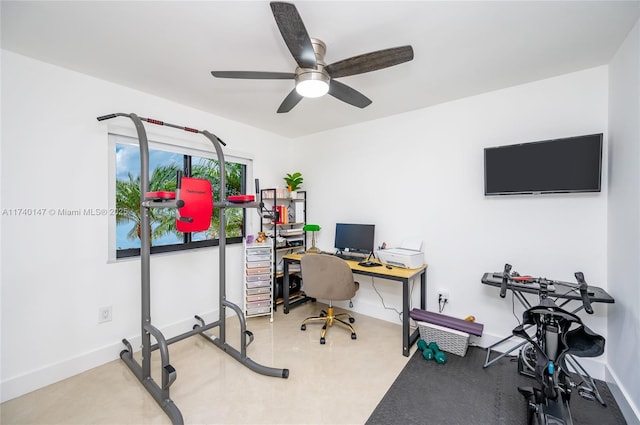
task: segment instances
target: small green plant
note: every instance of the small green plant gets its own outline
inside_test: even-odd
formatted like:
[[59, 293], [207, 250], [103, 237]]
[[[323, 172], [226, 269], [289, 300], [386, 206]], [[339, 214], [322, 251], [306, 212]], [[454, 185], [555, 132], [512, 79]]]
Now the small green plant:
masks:
[[296, 172], [292, 174], [288, 174], [282, 179], [284, 179], [288, 186], [289, 191], [297, 191], [301, 186], [303, 182], [303, 178], [300, 172]]

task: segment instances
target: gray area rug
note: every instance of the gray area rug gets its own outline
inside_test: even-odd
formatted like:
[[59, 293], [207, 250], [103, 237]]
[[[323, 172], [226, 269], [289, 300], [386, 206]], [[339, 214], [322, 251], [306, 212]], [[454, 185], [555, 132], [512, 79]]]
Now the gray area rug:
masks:
[[[448, 361], [443, 365], [424, 360], [420, 351], [416, 351], [367, 421], [366, 425], [408, 425], [412, 424], [447, 425], [508, 425], [527, 424], [526, 402], [517, 390], [517, 386], [536, 386], [535, 380], [519, 374], [515, 357], [502, 358], [487, 368], [483, 368], [487, 350], [469, 346], [466, 356], [462, 357], [447, 353]], [[626, 422], [606, 384], [601, 381], [596, 381], [600, 393], [606, 404], [606, 408], [596, 401], [587, 401], [578, 396], [577, 391], [572, 391], [571, 408], [574, 424], [588, 425], [593, 424], [622, 425]]]

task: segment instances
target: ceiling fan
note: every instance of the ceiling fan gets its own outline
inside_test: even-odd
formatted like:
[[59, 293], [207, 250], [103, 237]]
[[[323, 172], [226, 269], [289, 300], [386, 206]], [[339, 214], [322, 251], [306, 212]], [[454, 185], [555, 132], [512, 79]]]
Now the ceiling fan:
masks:
[[301, 101], [303, 97], [320, 97], [327, 93], [344, 102], [363, 109], [371, 104], [371, 100], [356, 90], [334, 79], [374, 71], [403, 63], [413, 59], [413, 50], [410, 45], [386, 49], [356, 56], [327, 65], [324, 60], [326, 49], [325, 43], [318, 39], [310, 38], [295, 5], [283, 2], [271, 2], [270, 4], [276, 23], [287, 46], [298, 65], [294, 73], [280, 72], [240, 71], [212, 71], [212, 76], [220, 78], [251, 79], [295, 79], [295, 88], [289, 93], [281, 104], [277, 112], [282, 113], [288, 112]]

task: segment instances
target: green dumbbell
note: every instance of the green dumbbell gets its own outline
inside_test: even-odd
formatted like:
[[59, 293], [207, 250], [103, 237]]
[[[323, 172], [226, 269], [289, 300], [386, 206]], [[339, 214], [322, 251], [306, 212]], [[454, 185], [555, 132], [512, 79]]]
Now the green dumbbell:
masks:
[[433, 360], [435, 356], [434, 352], [429, 348], [425, 348], [422, 353], [425, 360]]
[[428, 345], [428, 349], [432, 350], [434, 353], [434, 357], [436, 361], [438, 364], [442, 364], [446, 363], [447, 359], [447, 357], [445, 353], [440, 350], [436, 342], [430, 342]]
[[421, 352], [422, 350], [422, 354], [425, 359], [426, 360], [430, 360], [434, 359], [435, 354], [434, 353], [427, 345], [427, 344], [424, 340], [420, 339], [419, 339], [417, 343], [417, 347]]
[[427, 348], [427, 344], [423, 339], [419, 339], [417, 342], [417, 347], [420, 351], [424, 351], [425, 348]]

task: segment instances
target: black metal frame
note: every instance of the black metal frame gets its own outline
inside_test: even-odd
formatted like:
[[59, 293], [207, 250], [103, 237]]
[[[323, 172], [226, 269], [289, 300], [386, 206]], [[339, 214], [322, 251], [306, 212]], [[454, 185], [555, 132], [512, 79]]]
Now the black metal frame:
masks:
[[[226, 253], [225, 208], [262, 208], [262, 202], [233, 203], [226, 201], [226, 178], [224, 154], [221, 145], [225, 144], [210, 132], [166, 123], [158, 120], [139, 117], [135, 114], [116, 113], [99, 117], [98, 122], [118, 117], [127, 117], [134, 123], [138, 136], [140, 152], [141, 234], [141, 316], [142, 360], [141, 365], [133, 356], [133, 348], [127, 339], [121, 340], [126, 347], [120, 354], [121, 358], [169, 417], [174, 425], [182, 425], [184, 421], [180, 411], [170, 397], [169, 389], [177, 377], [175, 368], [170, 364], [168, 345], [198, 334], [253, 371], [268, 376], [288, 378], [289, 370], [269, 367], [261, 365], [247, 357], [246, 348], [253, 340], [253, 334], [246, 329], [246, 320], [241, 308], [226, 299]], [[158, 201], [146, 198], [149, 187], [149, 162], [148, 141], [143, 121], [153, 124], [167, 126], [193, 133], [202, 134], [210, 140], [216, 152], [220, 167], [219, 202], [214, 202], [212, 208], [220, 208], [219, 253], [219, 319], [208, 324], [198, 315], [193, 316], [197, 322], [191, 330], [167, 340], [160, 330], [151, 324], [150, 287], [150, 209], [155, 207], [168, 208], [177, 208], [181, 206], [178, 192], [175, 200]], [[231, 308], [236, 314], [240, 323], [240, 351], [226, 343], [226, 308]], [[151, 353], [160, 350], [162, 384], [156, 383], [151, 376]], [[217, 327], [220, 329], [218, 337], [209, 335], [204, 332]], [[155, 345], [151, 343], [152, 335], [156, 341]]]
[[[274, 222], [270, 225], [273, 232], [273, 272], [272, 285], [273, 289], [272, 306], [274, 312], [277, 311], [277, 295], [276, 291], [278, 275], [277, 269], [278, 261], [278, 254], [292, 253], [299, 250], [306, 251], [308, 245], [306, 232], [304, 232], [303, 245], [301, 246], [281, 248], [277, 246], [278, 226], [290, 226], [288, 225], [280, 225], [276, 224], [276, 217], [274, 212], [268, 212], [261, 216], [260, 230], [265, 232], [265, 224], [262, 220], [265, 218], [272, 219]], [[274, 209], [280, 204], [282, 205], [294, 203], [302, 201], [304, 210], [305, 221], [303, 223], [306, 224], [307, 208], [307, 191], [296, 191], [305, 195], [302, 199], [294, 200], [283, 198], [277, 198], [277, 188], [261, 189], [261, 199], [264, 193], [269, 193], [267, 199], [271, 202]], [[304, 296], [291, 303], [294, 305], [300, 304], [309, 301], [315, 301], [315, 299]], [[284, 285], [284, 270], [283, 268], [283, 287]], [[296, 224], [302, 223], [296, 219]], [[288, 305], [288, 300], [284, 303]], [[282, 202], [279, 204], [278, 199]], [[287, 287], [287, 295], [289, 290]], [[271, 193], [273, 196], [271, 199]], [[287, 282], [289, 277], [287, 276]]]

